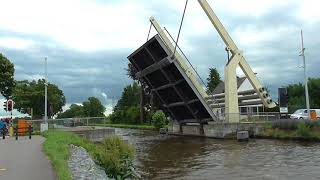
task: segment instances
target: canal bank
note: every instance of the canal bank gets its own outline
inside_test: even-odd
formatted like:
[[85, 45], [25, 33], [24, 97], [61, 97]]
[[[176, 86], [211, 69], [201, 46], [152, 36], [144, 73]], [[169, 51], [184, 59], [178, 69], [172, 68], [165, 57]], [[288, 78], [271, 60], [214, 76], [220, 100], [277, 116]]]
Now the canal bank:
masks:
[[203, 124], [189, 123], [185, 124], [171, 123], [168, 126], [168, 133], [172, 135], [193, 136], [197, 136], [213, 138], [224, 139], [239, 139], [239, 133], [246, 133], [249, 137], [254, 138], [278, 139], [289, 140], [314, 141], [320, 141], [320, 121], [297, 121], [285, 119], [277, 121], [269, 122], [244, 122], [238, 123], [216, 122], [210, 122], [207, 124]]

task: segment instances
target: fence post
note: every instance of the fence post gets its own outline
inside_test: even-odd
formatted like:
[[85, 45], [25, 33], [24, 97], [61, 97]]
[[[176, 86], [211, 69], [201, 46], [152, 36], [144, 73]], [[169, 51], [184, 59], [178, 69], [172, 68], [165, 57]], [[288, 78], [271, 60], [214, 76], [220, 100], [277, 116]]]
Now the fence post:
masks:
[[29, 139], [31, 139], [32, 131], [32, 126], [29, 124], [28, 128], [29, 132]]
[[2, 128], [2, 134], [4, 140], [5, 138], [5, 127]]
[[15, 129], [15, 139], [18, 140], [18, 126], [16, 126]]
[[89, 126], [88, 119], [89, 118], [86, 118], [87, 126]]

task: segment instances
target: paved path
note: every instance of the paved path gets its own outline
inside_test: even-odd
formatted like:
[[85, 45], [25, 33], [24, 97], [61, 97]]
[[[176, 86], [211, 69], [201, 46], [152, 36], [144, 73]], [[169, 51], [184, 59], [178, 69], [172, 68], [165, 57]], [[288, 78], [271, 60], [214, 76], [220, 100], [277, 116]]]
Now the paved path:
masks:
[[0, 139], [0, 179], [3, 180], [55, 180], [56, 178], [54, 171], [50, 162], [46, 156], [42, 151], [42, 144], [45, 139], [41, 136], [33, 136], [31, 140], [28, 139], [28, 137], [19, 137], [19, 140], [17, 141], [13, 138]]

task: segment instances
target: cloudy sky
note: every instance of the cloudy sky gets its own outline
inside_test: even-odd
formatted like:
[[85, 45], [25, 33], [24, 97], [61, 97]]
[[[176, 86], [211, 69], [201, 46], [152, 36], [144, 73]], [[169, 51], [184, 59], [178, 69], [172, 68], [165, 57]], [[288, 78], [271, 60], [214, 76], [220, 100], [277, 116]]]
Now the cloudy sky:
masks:
[[[146, 41], [149, 25], [149, 17], [153, 16], [176, 38], [185, 1], [181, 0], [94, 0], [30, 0], [26, 1], [14, 0], [7, 1], [1, 0], [0, 5], [0, 51], [14, 63], [16, 71], [15, 78], [19, 80], [25, 79], [29, 80], [43, 78], [44, 57], [48, 57], [48, 72], [50, 82], [56, 84], [64, 91], [68, 106], [72, 103], [79, 103], [91, 96], [96, 96], [107, 106], [109, 111], [119, 98], [123, 87], [131, 83], [131, 80], [126, 77], [125, 70], [127, 62], [127, 56]], [[303, 81], [302, 59], [298, 56], [300, 47], [300, 29], [304, 30], [308, 73], [309, 77], [320, 77], [320, 66], [319, 59], [316, 53], [320, 47], [320, 39], [318, 35], [320, 30], [320, 12], [318, 8], [320, 4], [318, 0], [259, 0], [248, 0], [244, 1], [234, 0], [208, 0], [210, 4], [240, 49], [244, 51], [245, 57], [264, 85], [268, 86], [274, 96], [278, 87], [289, 84]], [[223, 74], [223, 70], [226, 60], [225, 46], [196, 0], [190, 0], [187, 8], [187, 12], [180, 37], [179, 44], [202, 77], [206, 78], [209, 67], [216, 67]], [[0, 116], [5, 114], [1, 107]], [[153, 29], [152, 35], [156, 34]]]

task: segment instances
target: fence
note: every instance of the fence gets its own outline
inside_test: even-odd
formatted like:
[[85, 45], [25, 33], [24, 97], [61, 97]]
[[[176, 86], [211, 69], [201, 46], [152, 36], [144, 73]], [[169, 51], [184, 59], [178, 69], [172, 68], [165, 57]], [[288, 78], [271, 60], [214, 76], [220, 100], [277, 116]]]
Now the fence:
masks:
[[275, 121], [288, 118], [288, 117], [278, 112], [261, 112], [257, 113], [238, 113], [220, 114], [218, 115], [219, 121], [220, 122], [230, 122], [239, 120], [241, 122], [262, 122]]
[[[220, 114], [218, 115], [219, 121], [217, 122], [232, 122], [232, 120], [238, 120], [242, 123], [259, 122], [265, 122], [278, 121], [282, 119], [283, 119], [287, 118], [283, 116], [278, 112], [260, 112], [258, 113], [250, 113], [244, 114], [240, 113], [224, 114]], [[85, 126], [102, 126], [111, 123], [109, 119], [105, 117], [88, 117], [84, 118], [71, 118], [55, 119], [51, 119], [47, 120], [49, 130], [50, 129], [58, 129], [70, 127]], [[41, 131], [40, 130], [41, 123], [45, 123], [43, 119], [39, 120], [27, 120], [27, 121], [32, 123], [33, 131], [37, 133]], [[16, 119], [13, 123], [15, 127], [17, 124], [17, 120]]]
[[[49, 130], [50, 129], [54, 129], [71, 127], [82, 126], [92, 126], [103, 125], [111, 122], [110, 121], [108, 118], [104, 117], [89, 117], [87, 118], [73, 118], [53, 119], [48, 119], [47, 121]], [[35, 132], [39, 132], [40, 130], [41, 123], [45, 123], [43, 119], [38, 119], [40, 120], [26, 120], [31, 123], [32, 123], [33, 131]], [[16, 127], [18, 120], [15, 120], [13, 123], [14, 127], [15, 125]]]

